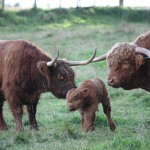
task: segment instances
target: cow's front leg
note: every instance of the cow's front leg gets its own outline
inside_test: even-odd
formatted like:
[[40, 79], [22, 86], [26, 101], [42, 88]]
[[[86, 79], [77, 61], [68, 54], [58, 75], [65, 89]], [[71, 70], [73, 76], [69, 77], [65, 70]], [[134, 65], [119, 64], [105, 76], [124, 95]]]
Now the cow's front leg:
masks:
[[30, 105], [27, 106], [27, 108], [29, 117], [30, 129], [34, 129], [38, 130], [38, 128], [36, 120], [36, 109], [37, 103], [34, 104]]

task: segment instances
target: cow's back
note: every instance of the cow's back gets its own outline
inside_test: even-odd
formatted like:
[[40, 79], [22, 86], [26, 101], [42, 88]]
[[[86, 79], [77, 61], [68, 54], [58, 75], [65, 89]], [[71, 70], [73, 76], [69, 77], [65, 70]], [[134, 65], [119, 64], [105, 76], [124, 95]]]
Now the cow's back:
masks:
[[83, 89], [84, 88], [88, 88], [89, 92], [89, 96], [92, 101], [97, 101], [98, 99], [99, 103], [103, 98], [106, 93], [106, 89], [104, 84], [102, 80], [98, 78], [92, 78], [94, 79], [87, 80], [81, 84], [79, 88]]
[[97, 99], [98, 97], [100, 102], [104, 96], [105, 98], [106, 92], [106, 88], [104, 82], [99, 78], [95, 78], [90, 80], [92, 81], [92, 82], [95, 86], [96, 91], [95, 91], [97, 95]]
[[0, 63], [0, 82], [2, 90], [3, 90], [11, 86], [13, 89], [13, 87], [17, 88], [21, 90], [25, 89], [27, 86], [30, 87], [30, 84], [34, 84], [35, 81], [35, 87], [36, 85], [36, 80], [38, 75], [37, 64], [40, 61], [49, 61], [50, 59], [50, 57], [46, 54], [39, 48], [33, 44], [28, 41], [24, 40], [17, 40], [15, 41], [0, 41], [0, 58], [1, 56]]

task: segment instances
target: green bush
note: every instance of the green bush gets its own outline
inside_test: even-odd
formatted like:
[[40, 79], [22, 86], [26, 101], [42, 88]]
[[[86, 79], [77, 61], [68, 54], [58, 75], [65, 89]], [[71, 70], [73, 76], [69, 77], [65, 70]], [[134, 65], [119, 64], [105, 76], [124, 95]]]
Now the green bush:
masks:
[[115, 18], [121, 19], [122, 18], [128, 21], [133, 22], [131, 21], [140, 22], [150, 22], [150, 10], [139, 10], [126, 8], [114, 7], [86, 7], [88, 8], [83, 8], [77, 9], [73, 8], [67, 9], [60, 9], [46, 10], [38, 9], [22, 10], [18, 12], [12, 11], [10, 11], [0, 12], [0, 26], [25, 25], [35, 26], [36, 25], [51, 24], [56, 23], [60, 24], [61, 23], [69, 22], [73, 24], [75, 23], [79, 23], [79, 24], [83, 22], [92, 23], [104, 23], [109, 21], [110, 17]]

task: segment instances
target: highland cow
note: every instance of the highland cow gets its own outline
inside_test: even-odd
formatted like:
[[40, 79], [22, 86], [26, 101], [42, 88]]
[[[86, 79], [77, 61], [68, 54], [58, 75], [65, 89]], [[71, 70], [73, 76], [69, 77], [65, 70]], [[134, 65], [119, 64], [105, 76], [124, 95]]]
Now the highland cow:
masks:
[[110, 99], [108, 95], [108, 93], [104, 84], [102, 80], [98, 78], [92, 78], [94, 79], [87, 80], [81, 84], [78, 88], [74, 88], [68, 91], [67, 96], [67, 102], [68, 110], [71, 111], [76, 111], [78, 108], [81, 116], [81, 120], [82, 130], [85, 132], [89, 131], [93, 131], [95, 130], [94, 123], [96, 111], [98, 111], [98, 107], [99, 103], [102, 103], [103, 109], [104, 112], [107, 117], [108, 121], [108, 124], [111, 130], [114, 131], [116, 127], [115, 123], [114, 122], [111, 117], [111, 112]]
[[7, 100], [10, 108], [14, 117], [16, 124], [16, 130], [23, 130], [22, 121], [23, 111], [22, 106], [26, 104], [28, 112], [30, 128], [37, 128], [37, 124], [35, 114], [36, 116], [36, 107], [38, 103], [41, 93], [47, 92], [51, 92], [55, 96], [58, 98], [65, 98], [67, 91], [75, 87], [76, 87], [74, 81], [75, 74], [73, 70], [72, 70], [70, 66], [84, 65], [87, 64], [95, 57], [96, 51], [92, 57], [86, 61], [66, 61], [58, 59], [60, 53], [58, 53], [56, 58], [54, 59], [49, 55], [40, 49], [40, 48], [28, 41], [22, 40], [17, 40], [15, 41], [0, 41], [0, 100], [0, 130], [3, 130], [7, 128], [7, 125], [3, 117], [3, 103], [5, 99]]
[[146, 32], [148, 33], [143, 34], [138, 37], [137, 37], [135, 41], [130, 43], [119, 43], [114, 46], [105, 54], [94, 59], [93, 60], [92, 62], [95, 62], [107, 59], [108, 63], [109, 70], [108, 81], [108, 85], [109, 85], [115, 88], [121, 87], [126, 90], [136, 89], [137, 88], [141, 88], [147, 91], [150, 91], [150, 42], [150, 32]]

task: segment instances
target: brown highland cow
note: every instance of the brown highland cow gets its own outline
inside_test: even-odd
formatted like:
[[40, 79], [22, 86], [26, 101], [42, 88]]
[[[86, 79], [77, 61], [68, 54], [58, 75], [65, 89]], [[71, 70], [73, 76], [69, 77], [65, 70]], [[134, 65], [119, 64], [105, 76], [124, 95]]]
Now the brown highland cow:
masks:
[[103, 110], [104, 112], [107, 117], [108, 121], [108, 124], [111, 130], [114, 131], [116, 127], [115, 123], [114, 122], [111, 117], [111, 112], [110, 99], [108, 95], [108, 93], [104, 84], [102, 80], [98, 78], [92, 78], [94, 79], [87, 80], [81, 84], [78, 88], [74, 88], [68, 91], [67, 96], [67, 102], [68, 110], [70, 111], [74, 111], [78, 109], [80, 109], [79, 110], [81, 117], [82, 130], [85, 132], [90, 131], [94, 131], [95, 129], [94, 125], [95, 115], [96, 111], [98, 111], [98, 106], [101, 101], [103, 108]]
[[140, 88], [150, 92], [150, 31], [148, 32], [143, 34], [138, 37], [132, 42], [130, 42], [118, 43], [111, 48], [107, 53], [103, 55], [93, 59], [92, 62], [94, 62], [101, 61], [106, 59], [108, 63], [109, 72], [107, 84], [115, 88], [119, 88], [120, 87], [126, 90], [128, 90]]
[[5, 99], [8, 101], [11, 110], [15, 120], [16, 124], [16, 130], [23, 130], [22, 121], [23, 111], [22, 106], [26, 104], [29, 116], [30, 129], [37, 128], [37, 124], [35, 114], [36, 116], [36, 107], [38, 103], [41, 93], [47, 92], [51, 92], [53, 94], [58, 98], [66, 98], [66, 93], [71, 89], [75, 87], [74, 78], [75, 75], [73, 71], [70, 66], [84, 65], [89, 63], [95, 57], [96, 51], [92, 57], [86, 61], [66, 61], [58, 59], [59, 53], [58, 53], [56, 58], [54, 59], [43, 51], [40, 48], [28, 41], [22, 40], [18, 40], [14, 41], [0, 41], [0, 130], [7, 129], [7, 125], [4, 120], [3, 113], [3, 103]]

